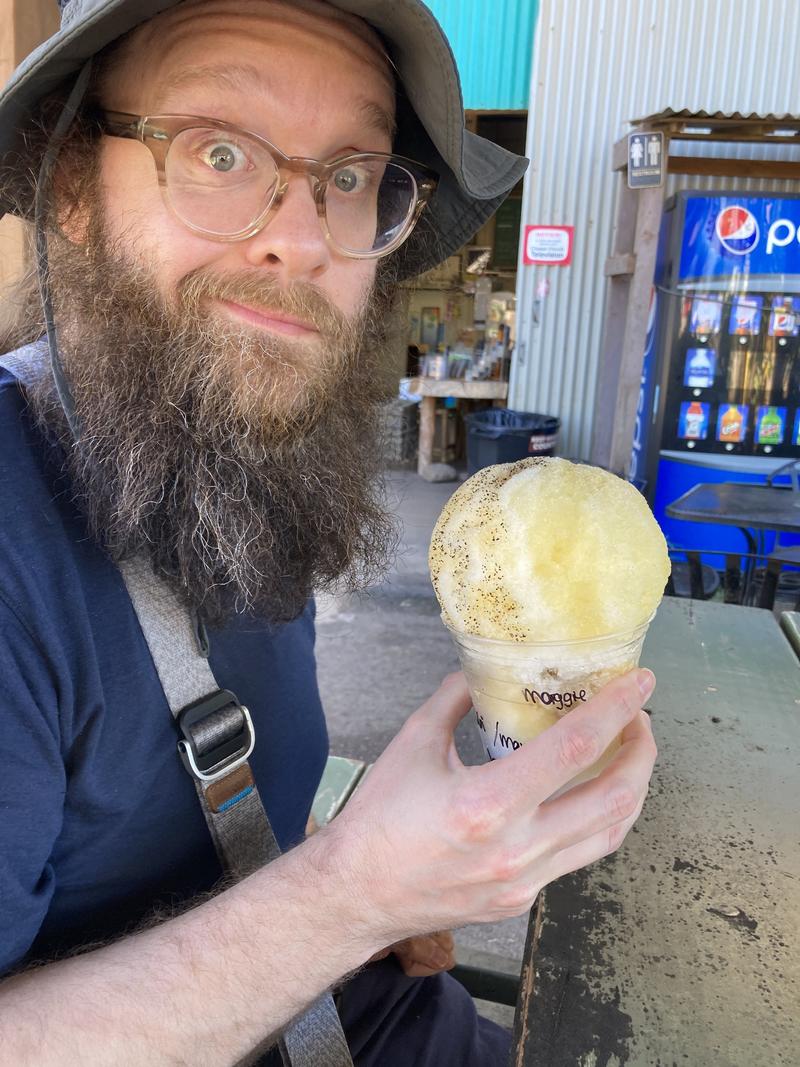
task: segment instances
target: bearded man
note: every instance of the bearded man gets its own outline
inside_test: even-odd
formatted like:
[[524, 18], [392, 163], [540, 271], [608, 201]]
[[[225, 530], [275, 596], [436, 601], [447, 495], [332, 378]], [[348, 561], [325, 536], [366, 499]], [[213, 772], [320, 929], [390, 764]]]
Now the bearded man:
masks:
[[[476, 1067], [508, 1060], [509, 1035], [477, 1017], [466, 993], [447, 974], [450, 941], [435, 931], [524, 912], [545, 883], [616, 848], [640, 811], [655, 754], [642, 702], [653, 682], [647, 672], [631, 674], [501, 765], [465, 769], [457, 759], [451, 734], [470, 706], [462, 677], [454, 676], [409, 720], [340, 818], [305, 841], [304, 829], [328, 745], [314, 674], [312, 592], [334, 581], [368, 582], [385, 562], [392, 534], [375, 486], [374, 381], [396, 283], [441, 261], [470, 237], [520, 178], [523, 162], [465, 132], [457, 75], [442, 32], [420, 0], [67, 0], [60, 32], [21, 67], [0, 99], [3, 204], [36, 224], [39, 293], [24, 289], [0, 386], [0, 451], [6, 507], [0, 530], [0, 651], [4, 688], [0, 727], [0, 1028], [6, 1062], [40, 1065], [289, 1063]], [[597, 780], [548, 800], [622, 730], [627, 744]], [[234, 745], [192, 731], [214, 716], [235, 723]]]

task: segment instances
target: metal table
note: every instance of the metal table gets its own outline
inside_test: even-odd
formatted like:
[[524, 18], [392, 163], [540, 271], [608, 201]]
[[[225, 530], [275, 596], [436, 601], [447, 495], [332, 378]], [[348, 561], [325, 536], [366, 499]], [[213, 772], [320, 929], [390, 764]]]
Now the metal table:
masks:
[[774, 531], [800, 534], [800, 495], [787, 488], [744, 483], [723, 482], [715, 484], [703, 483], [696, 485], [681, 497], [666, 506], [666, 515], [681, 520], [732, 525], [741, 529], [748, 543], [748, 549], [753, 554], [763, 554], [763, 547], [750, 531]]
[[667, 598], [651, 626], [641, 661], [655, 670], [659, 683], [648, 705], [660, 750], [649, 797], [638, 823], [616, 855], [549, 885], [532, 910], [516, 1019], [513, 1067], [673, 1067], [774, 1067], [797, 1064], [800, 1045], [800, 850], [797, 831], [800, 806], [800, 661], [771, 613], [759, 609]]

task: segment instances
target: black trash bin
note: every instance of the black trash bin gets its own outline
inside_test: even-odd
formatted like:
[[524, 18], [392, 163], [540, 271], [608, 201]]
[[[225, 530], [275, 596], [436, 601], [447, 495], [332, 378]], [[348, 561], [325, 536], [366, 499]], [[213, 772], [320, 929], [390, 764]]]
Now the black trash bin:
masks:
[[532, 456], [552, 456], [555, 451], [561, 421], [556, 416], [494, 408], [464, 416], [468, 429], [467, 444], [468, 473], [472, 474], [482, 468], [493, 464], [512, 462]]

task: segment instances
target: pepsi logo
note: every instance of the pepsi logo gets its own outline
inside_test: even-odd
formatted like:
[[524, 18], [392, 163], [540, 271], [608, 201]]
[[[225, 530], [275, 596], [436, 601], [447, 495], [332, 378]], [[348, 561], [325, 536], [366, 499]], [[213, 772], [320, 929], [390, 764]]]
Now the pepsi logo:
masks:
[[723, 247], [729, 252], [736, 255], [745, 255], [752, 251], [759, 242], [759, 227], [756, 219], [752, 213], [744, 207], [736, 205], [724, 208], [717, 216], [715, 226], [716, 234]]

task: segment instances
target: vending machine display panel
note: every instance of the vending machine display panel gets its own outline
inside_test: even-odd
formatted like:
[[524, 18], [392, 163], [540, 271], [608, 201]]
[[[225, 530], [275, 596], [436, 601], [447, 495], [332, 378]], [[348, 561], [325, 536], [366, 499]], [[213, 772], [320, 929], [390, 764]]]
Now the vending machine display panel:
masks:
[[665, 508], [698, 482], [762, 481], [790, 458], [800, 459], [800, 195], [781, 191], [753, 193], [728, 187], [720, 190], [681, 190], [666, 202], [658, 240], [654, 278], [654, 325], [648, 324], [631, 464], [631, 479], [646, 493], [661, 527], [676, 546], [742, 551], [742, 533], [731, 526], [680, 522], [668, 516]]

